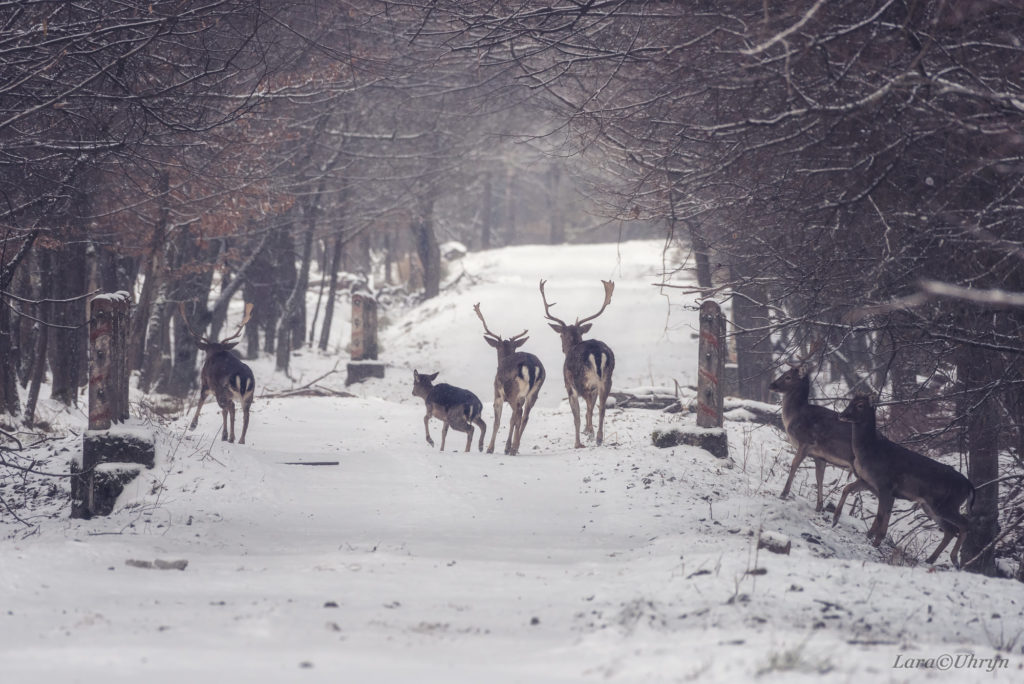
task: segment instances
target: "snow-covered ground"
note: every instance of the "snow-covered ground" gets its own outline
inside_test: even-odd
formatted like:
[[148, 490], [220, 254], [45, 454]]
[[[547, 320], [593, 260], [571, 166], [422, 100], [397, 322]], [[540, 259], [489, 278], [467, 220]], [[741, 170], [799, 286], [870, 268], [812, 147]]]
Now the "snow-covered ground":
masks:
[[[465, 275], [439, 298], [392, 319], [380, 337], [388, 376], [349, 388], [357, 397], [257, 398], [246, 446], [218, 442], [219, 414], [207, 405], [196, 432], [187, 433], [185, 416], [158, 430], [157, 466], [130, 485], [112, 516], [82, 522], [38, 508], [30, 529], [0, 510], [0, 679], [4, 682], [326, 682], [831, 681], [1020, 681], [1024, 675], [1024, 585], [950, 569], [891, 565], [892, 548], [868, 546], [862, 510], [832, 528], [829, 515], [814, 513], [812, 468], [803, 470], [789, 502], [777, 499], [792, 453], [776, 429], [744, 420], [745, 410], [729, 413], [730, 460], [720, 460], [695, 447], [651, 447], [652, 430], [687, 424], [692, 416], [634, 409], [609, 410], [603, 446], [573, 450], [572, 419], [563, 396], [559, 339], [544, 322], [537, 281], [544, 277], [555, 314], [566, 319], [593, 314], [602, 304], [601, 278], [616, 281], [615, 296], [591, 334], [616, 350], [615, 389], [685, 385], [695, 381], [694, 297], [654, 287], [661, 264], [660, 242], [578, 247], [520, 247], [468, 255], [449, 276]], [[413, 368], [478, 393], [490, 431], [494, 357], [471, 306], [478, 301], [492, 330], [507, 335], [530, 329], [529, 349], [545, 362], [549, 376], [517, 457], [462, 451], [463, 434], [451, 432], [443, 454], [424, 442], [422, 401], [411, 396]], [[307, 352], [295, 359], [291, 380], [273, 373], [270, 358], [253, 364], [263, 394], [305, 384], [334, 368], [339, 356]], [[81, 439], [73, 436], [49, 446], [45, 470], [60, 470]], [[761, 534], [792, 541], [788, 556], [757, 549]], [[155, 561], [188, 561], [185, 570], [137, 567]], [[325, 377], [319, 384], [342, 390], [343, 372]], [[831, 502], [845, 480], [830, 468]], [[506, 408], [497, 444], [504, 443], [509, 412]], [[432, 421], [431, 432], [439, 444], [440, 423]], [[936, 538], [917, 535], [925, 547]]]

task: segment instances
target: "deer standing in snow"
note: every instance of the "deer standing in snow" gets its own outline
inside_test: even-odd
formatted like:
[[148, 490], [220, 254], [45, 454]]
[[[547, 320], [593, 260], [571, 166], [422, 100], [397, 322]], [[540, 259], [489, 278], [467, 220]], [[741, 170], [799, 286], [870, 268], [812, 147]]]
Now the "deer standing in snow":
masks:
[[596, 314], [570, 324], [551, 315], [550, 310], [554, 303], [548, 304], [544, 291], [545, 281], [541, 280], [539, 286], [545, 308], [545, 317], [552, 322], [549, 326], [560, 335], [564, 355], [563, 375], [575, 426], [575, 448], [583, 448], [580, 436], [579, 396], [583, 396], [587, 406], [585, 433], [591, 437], [594, 433], [592, 416], [595, 403], [599, 403], [599, 418], [596, 439], [597, 446], [603, 442], [603, 427], [607, 398], [611, 388], [615, 360], [612, 350], [603, 342], [596, 340], [583, 340], [582, 336], [593, 327], [589, 322], [601, 315], [610, 302], [615, 284], [610, 281], [602, 281], [605, 292], [603, 305]]
[[[221, 409], [223, 422], [222, 441], [235, 442], [235, 400], [241, 404], [243, 419], [242, 431], [238, 443], [244, 445], [249, 419], [250, 407], [254, 397], [255, 382], [252, 370], [231, 351], [238, 343], [237, 338], [252, 316], [253, 303], [246, 304], [244, 317], [234, 334], [216, 343], [199, 335], [191, 328], [182, 302], [179, 307], [182, 318], [190, 334], [196, 339], [198, 348], [205, 352], [205, 360], [201, 370], [201, 389], [197, 407], [189, 429], [194, 430], [197, 426], [200, 411], [207, 396], [212, 393]], [[230, 433], [228, 427], [228, 417], [230, 416]]]
[[933, 564], [953, 537], [957, 538], [950, 555], [953, 565], [959, 567], [959, 552], [968, 530], [968, 520], [959, 510], [966, 501], [969, 515], [976, 493], [969, 480], [954, 468], [906, 448], [883, 437], [877, 432], [875, 407], [869, 396], [860, 394], [854, 397], [848, 406], [839, 416], [841, 420], [852, 425], [853, 468], [859, 479], [845, 488], [836, 511], [833, 524], [837, 521], [846, 497], [851, 492], [869, 488], [876, 492], [878, 503], [875, 521], [868, 533], [875, 547], [885, 538], [895, 498], [918, 502], [930, 518], [937, 523], [945, 536], [926, 562]]
[[429, 423], [431, 416], [443, 421], [441, 448], [443, 452], [449, 427], [467, 433], [466, 452], [470, 452], [474, 429], [474, 424], [480, 427], [479, 450], [482, 451], [487, 426], [481, 418], [482, 403], [474, 393], [445, 383], [433, 384], [438, 374], [420, 374], [414, 369], [412, 394], [424, 399], [426, 408], [424, 420], [426, 440], [430, 446], [434, 445], [429, 430]]
[[788, 496], [796, 473], [803, 460], [809, 455], [814, 459], [817, 488], [816, 512], [823, 509], [823, 481], [826, 463], [850, 470], [854, 458], [851, 441], [851, 429], [849, 424], [840, 421], [838, 412], [809, 403], [810, 387], [809, 369], [805, 363], [795, 364], [770, 384], [768, 389], [782, 394], [782, 418], [784, 429], [796, 449], [787, 480], [780, 496], [783, 500]]
[[531, 409], [536, 401], [546, 376], [544, 367], [539, 358], [530, 353], [517, 351], [528, 339], [526, 330], [511, 338], [506, 339], [490, 331], [477, 303], [473, 308], [485, 328], [484, 340], [497, 351], [498, 365], [494, 383], [494, 420], [492, 424], [492, 435], [487, 451], [493, 453], [504, 402], [510, 403], [512, 413], [504, 453], [508, 455], [517, 455], [522, 435], [528, 422]]

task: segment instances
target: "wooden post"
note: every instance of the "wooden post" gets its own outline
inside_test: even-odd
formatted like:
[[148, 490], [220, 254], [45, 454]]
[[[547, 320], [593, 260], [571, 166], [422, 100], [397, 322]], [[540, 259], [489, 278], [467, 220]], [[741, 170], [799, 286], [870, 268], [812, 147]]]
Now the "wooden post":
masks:
[[[126, 291], [96, 296], [89, 304], [89, 429], [84, 436], [81, 462], [73, 460], [71, 466], [71, 517], [83, 518], [110, 513], [125, 484], [135, 477], [141, 468], [153, 466], [155, 455], [154, 438], [139, 428], [111, 430], [113, 424], [122, 423], [129, 418], [129, 382], [127, 342], [130, 318], [130, 297]], [[111, 468], [107, 463], [118, 464]], [[127, 467], [119, 464], [136, 464]]]
[[376, 362], [378, 354], [377, 323], [378, 325], [377, 302], [370, 293], [354, 294], [352, 298], [352, 336], [350, 348], [351, 361], [347, 367], [346, 386], [373, 377], [384, 378], [384, 364]]
[[725, 329], [725, 319], [718, 304], [710, 299], [701, 304], [699, 311], [700, 328], [699, 341], [697, 412], [696, 422], [699, 427], [718, 428], [723, 427], [724, 395], [724, 369], [726, 352]]
[[377, 302], [371, 295], [363, 294], [355, 294], [352, 298], [352, 314], [351, 318], [352, 330], [351, 357], [352, 361], [371, 360], [376, 360], [378, 355], [377, 328]]
[[121, 292], [96, 296], [89, 305], [89, 430], [105, 430], [111, 427], [112, 422], [122, 422], [128, 417], [127, 350], [127, 343], [129, 300], [127, 292]]

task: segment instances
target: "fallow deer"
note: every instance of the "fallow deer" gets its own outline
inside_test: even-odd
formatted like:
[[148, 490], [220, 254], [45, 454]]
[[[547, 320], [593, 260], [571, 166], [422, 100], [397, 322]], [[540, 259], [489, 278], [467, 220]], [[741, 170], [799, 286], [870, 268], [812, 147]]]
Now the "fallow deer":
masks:
[[470, 452], [474, 429], [474, 424], [480, 427], [479, 450], [482, 451], [486, 430], [486, 424], [481, 418], [482, 404], [478, 397], [470, 391], [443, 383], [436, 385], [432, 384], [439, 373], [420, 374], [414, 369], [412, 394], [424, 399], [426, 408], [424, 423], [427, 443], [431, 446], [435, 445], [430, 435], [429, 422], [431, 417], [435, 417], [443, 421], [441, 448], [443, 452], [449, 427], [467, 433], [466, 452]]
[[540, 290], [545, 308], [545, 317], [554, 323], [549, 323], [550, 327], [560, 335], [564, 354], [563, 375], [575, 426], [575, 448], [583, 448], [580, 436], [579, 396], [583, 396], [587, 406], [585, 433], [591, 437], [594, 433], [592, 416], [595, 403], [599, 403], [599, 418], [596, 439], [597, 446], [603, 442], [603, 427], [607, 398], [612, 386], [612, 377], [615, 361], [613, 351], [604, 343], [597, 340], [583, 340], [582, 336], [592, 328], [589, 322], [601, 315], [610, 303], [615, 284], [610, 281], [602, 281], [605, 292], [603, 305], [597, 313], [571, 324], [551, 315], [549, 310], [555, 303], [548, 304], [544, 291], [545, 281], [540, 280]]
[[823, 482], [826, 463], [850, 470], [854, 458], [851, 443], [851, 429], [849, 425], [840, 421], [838, 412], [809, 403], [810, 389], [809, 367], [805, 364], [794, 364], [770, 384], [768, 389], [782, 394], [782, 418], [784, 429], [796, 449], [787, 480], [780, 496], [783, 500], [788, 496], [796, 473], [803, 460], [809, 455], [814, 459], [817, 488], [816, 512], [823, 509]]
[[[238, 444], [244, 444], [249, 422], [250, 407], [254, 396], [255, 382], [252, 370], [231, 351], [239, 342], [235, 340], [252, 316], [253, 303], [246, 304], [244, 317], [234, 334], [217, 342], [212, 341], [199, 335], [191, 328], [185, 312], [184, 303], [180, 303], [180, 313], [186, 327], [197, 342], [197, 347], [206, 354], [201, 371], [201, 389], [197, 407], [189, 429], [196, 429], [198, 422], [199, 414], [207, 396], [212, 393], [221, 409], [223, 422], [222, 441], [235, 442], [235, 400], [242, 404], [243, 424]], [[230, 416], [230, 433], [227, 425]]]
[[477, 303], [473, 308], [485, 328], [484, 340], [497, 351], [498, 365], [494, 383], [494, 420], [492, 424], [492, 434], [487, 453], [493, 453], [504, 402], [510, 403], [512, 413], [504, 453], [508, 455], [517, 455], [522, 435], [528, 422], [531, 410], [536, 401], [546, 377], [545, 370], [539, 358], [530, 353], [517, 351], [528, 339], [526, 330], [511, 338], [506, 339], [490, 331]]
[[[859, 479], [846, 487], [840, 500], [840, 507], [848, 493], [868, 487], [877, 493], [878, 503], [875, 521], [869, 533], [874, 546], [878, 546], [886, 535], [894, 501], [898, 498], [919, 503], [925, 512], [943, 531], [944, 537], [926, 563], [933, 564], [953, 537], [957, 538], [950, 555], [953, 565], [959, 567], [958, 555], [968, 530], [968, 520], [959, 510], [966, 501], [969, 515], [976, 492], [968, 479], [955, 469], [886, 439], [878, 433], [876, 423], [876, 410], [870, 396], [857, 394], [840, 416], [840, 420], [852, 424], [853, 468]], [[842, 508], [837, 508], [835, 520]]]

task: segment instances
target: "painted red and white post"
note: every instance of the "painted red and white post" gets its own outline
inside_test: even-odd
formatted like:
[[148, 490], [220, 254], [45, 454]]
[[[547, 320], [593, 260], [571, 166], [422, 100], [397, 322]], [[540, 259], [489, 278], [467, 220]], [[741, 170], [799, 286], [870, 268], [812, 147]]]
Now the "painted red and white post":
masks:
[[699, 311], [700, 330], [699, 334], [698, 387], [696, 424], [700, 427], [713, 428], [723, 428], [725, 361], [727, 351], [725, 335], [726, 331], [725, 320], [720, 307], [715, 301], [707, 300], [701, 304]]

